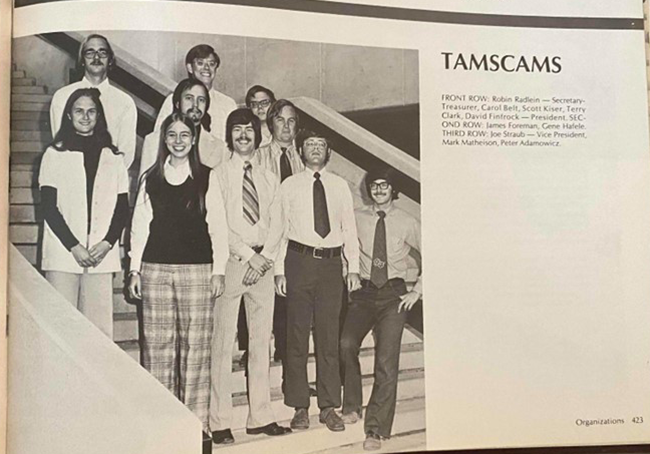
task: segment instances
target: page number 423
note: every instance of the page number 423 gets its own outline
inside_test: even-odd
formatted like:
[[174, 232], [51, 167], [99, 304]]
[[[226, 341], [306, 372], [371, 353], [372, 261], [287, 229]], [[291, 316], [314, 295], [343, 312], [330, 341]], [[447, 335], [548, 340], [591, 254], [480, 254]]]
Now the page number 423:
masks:
[[644, 421], [643, 417], [641, 416], [636, 416], [631, 419], [632, 423], [639, 424], [643, 423]]

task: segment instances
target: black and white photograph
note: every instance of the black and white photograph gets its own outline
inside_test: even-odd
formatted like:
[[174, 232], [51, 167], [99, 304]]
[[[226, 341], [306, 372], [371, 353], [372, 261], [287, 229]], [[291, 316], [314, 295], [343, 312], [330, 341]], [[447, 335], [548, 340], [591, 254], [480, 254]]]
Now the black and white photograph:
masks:
[[[29, 398], [65, 416], [69, 401], [56, 394], [59, 387], [77, 387], [79, 402], [91, 402], [95, 389], [118, 404], [115, 414], [87, 414], [89, 433], [102, 423], [107, 428], [100, 437], [115, 438], [116, 452], [137, 452], [138, 436], [115, 433], [131, 429], [149, 442], [168, 443], [171, 452], [189, 452], [199, 441], [204, 452], [317, 453], [396, 452], [426, 450], [423, 301], [420, 190], [419, 50], [215, 34], [150, 31], [85, 30], [53, 32], [13, 39], [10, 184], [10, 241], [17, 248], [21, 283], [51, 300], [31, 331], [24, 331], [16, 342], [29, 343], [34, 361], [20, 363], [26, 374], [48, 374], [49, 386], [40, 394], [21, 394], [27, 409]], [[78, 432], [70, 434], [69, 444], [91, 442]], [[48, 372], [55, 361], [57, 373]]]

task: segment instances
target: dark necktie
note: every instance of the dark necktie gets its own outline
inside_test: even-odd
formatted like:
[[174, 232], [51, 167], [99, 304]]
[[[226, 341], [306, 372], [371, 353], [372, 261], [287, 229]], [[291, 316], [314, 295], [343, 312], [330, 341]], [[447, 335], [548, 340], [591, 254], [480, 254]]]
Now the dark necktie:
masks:
[[287, 155], [287, 147], [281, 147], [282, 153], [280, 157], [280, 169], [281, 183], [287, 178], [292, 175], [292, 171], [289, 159]]
[[250, 162], [246, 161], [244, 167], [244, 172], [242, 192], [242, 199], [243, 213], [244, 217], [251, 225], [255, 225], [260, 220], [259, 207], [259, 201], [257, 192], [252, 177], [252, 166]]
[[323, 239], [327, 236], [331, 230], [330, 227], [325, 191], [321, 181], [319, 172], [315, 172], [314, 175], [315, 180], [313, 184], [313, 198], [314, 220], [314, 229]]
[[388, 280], [387, 259], [386, 232], [385, 219], [386, 213], [383, 211], [376, 211], [379, 218], [376, 224], [373, 249], [372, 263], [370, 280], [378, 289], [384, 286]]

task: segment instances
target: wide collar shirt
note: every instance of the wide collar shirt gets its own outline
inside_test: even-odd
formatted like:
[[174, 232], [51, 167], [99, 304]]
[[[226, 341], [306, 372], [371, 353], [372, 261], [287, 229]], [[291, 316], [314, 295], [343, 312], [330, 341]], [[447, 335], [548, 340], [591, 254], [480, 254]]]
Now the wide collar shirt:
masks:
[[[210, 130], [208, 133], [215, 138], [225, 142], [225, 134], [226, 120], [229, 114], [237, 108], [235, 101], [230, 97], [212, 88], [209, 90], [210, 102], [210, 106], [208, 110], [211, 119]], [[165, 100], [158, 114], [154, 128], [154, 130], [160, 130], [162, 123], [173, 111], [173, 94], [170, 94]], [[210, 164], [205, 163], [203, 163], [208, 166]]]
[[213, 171], [210, 179], [209, 192], [220, 190], [225, 208], [228, 230], [230, 253], [241, 261], [248, 261], [255, 254], [253, 247], [262, 247], [261, 255], [274, 261], [277, 256], [283, 230], [279, 184], [279, 179], [272, 173], [255, 162], [254, 157], [249, 161], [252, 165], [251, 173], [258, 197], [260, 218], [255, 225], [251, 225], [245, 218], [243, 212], [243, 182], [245, 161], [236, 153], [232, 153], [231, 157]]
[[81, 88], [97, 88], [100, 92], [100, 100], [104, 109], [108, 129], [113, 143], [123, 155], [124, 164], [127, 169], [131, 166], [135, 157], [136, 141], [137, 109], [134, 100], [126, 93], [110, 84], [108, 78], [96, 86], [84, 77], [81, 81], [65, 86], [55, 92], [50, 107], [50, 122], [53, 138], [60, 128], [64, 109], [68, 99], [73, 92]]
[[317, 248], [329, 248], [342, 247], [349, 273], [359, 273], [359, 250], [352, 195], [348, 183], [342, 178], [324, 169], [319, 171], [321, 181], [324, 188], [331, 231], [324, 239], [314, 230], [313, 184], [315, 180], [314, 173], [311, 169], [307, 169], [286, 179], [281, 185], [282, 203], [282, 208], [284, 219], [284, 233], [279, 256], [275, 266], [275, 275], [284, 275], [284, 260], [288, 241], [292, 240], [305, 245]]
[[173, 166], [171, 162], [171, 155], [168, 155], [164, 165], [164, 171], [165, 179], [170, 185], [175, 186], [179, 186], [185, 182], [188, 178], [192, 177], [191, 168], [188, 159], [179, 165]]
[[[386, 214], [384, 219], [386, 230], [386, 241], [388, 279], [399, 278], [406, 280], [410, 261], [409, 253], [412, 248], [421, 251], [421, 241], [420, 222], [414, 217], [393, 205], [389, 209], [383, 210]], [[375, 205], [359, 209], [355, 211], [360, 251], [360, 278], [370, 280], [376, 227], [379, 218]], [[421, 275], [419, 275], [413, 290], [422, 293]]]
[[[270, 144], [257, 150], [256, 158], [260, 165], [275, 174], [279, 179], [281, 175], [280, 166], [280, 159], [283, 153], [282, 148], [274, 139]], [[304, 164], [297, 151], [295, 145], [292, 145], [287, 148], [286, 152], [292, 172], [292, 176], [301, 172], [305, 169]]]
[[[40, 187], [47, 186], [57, 189], [57, 207], [72, 233], [84, 247], [90, 248], [103, 240], [108, 232], [119, 194], [129, 193], [128, 175], [121, 156], [114, 154], [110, 148], [102, 149], [93, 188], [90, 214], [88, 209], [86, 185], [87, 181], [84, 166], [84, 155], [81, 150], [61, 151], [49, 146], [43, 155], [41, 163], [38, 183]], [[99, 273], [116, 272], [121, 270], [119, 247], [113, 247], [98, 266], [87, 268], [82, 268], [45, 222], [43, 237], [42, 269], [47, 270], [81, 274], [85, 272], [92, 274]]]

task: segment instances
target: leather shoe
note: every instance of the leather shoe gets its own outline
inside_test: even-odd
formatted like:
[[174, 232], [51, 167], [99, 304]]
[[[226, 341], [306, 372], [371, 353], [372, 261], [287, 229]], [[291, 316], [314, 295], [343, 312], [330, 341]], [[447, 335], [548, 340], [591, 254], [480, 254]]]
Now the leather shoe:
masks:
[[256, 428], [247, 428], [246, 431], [247, 434], [252, 435], [264, 434], [270, 436], [279, 436], [287, 434], [293, 431], [289, 428], [280, 426], [275, 422]]
[[371, 432], [367, 434], [366, 433], [366, 438], [363, 444], [364, 451], [365, 450], [377, 450], [381, 449], [381, 437], [377, 434]]
[[235, 442], [234, 437], [230, 429], [225, 429], [212, 432], [212, 441], [216, 444], [231, 444]]
[[343, 421], [337, 414], [333, 407], [329, 407], [321, 410], [319, 418], [320, 423], [326, 424], [327, 428], [331, 431], [337, 432], [345, 430], [345, 426]]
[[310, 425], [309, 415], [307, 408], [297, 408], [293, 417], [290, 423], [290, 427], [293, 429], [300, 430], [308, 429]]

